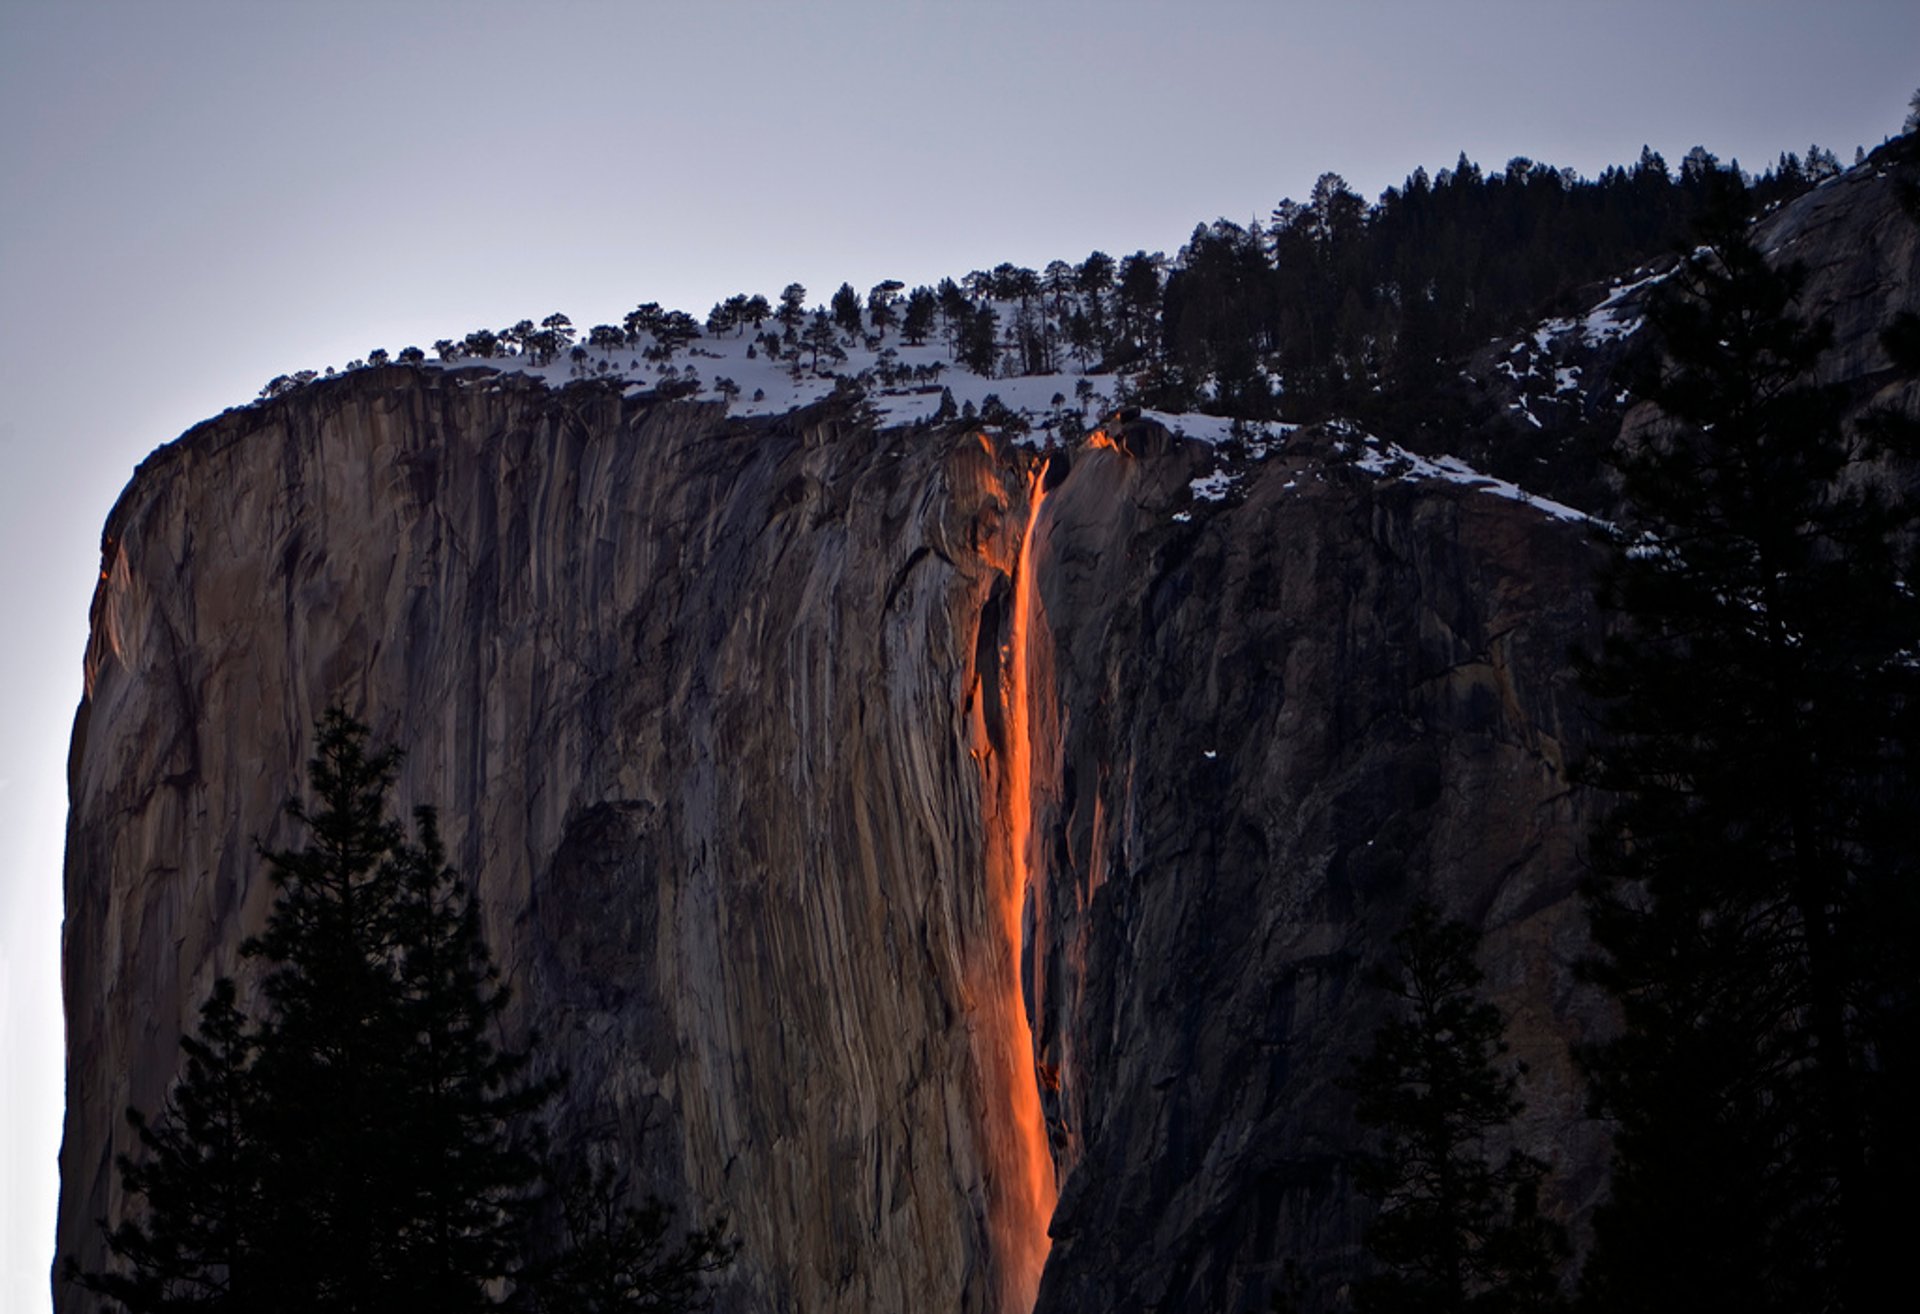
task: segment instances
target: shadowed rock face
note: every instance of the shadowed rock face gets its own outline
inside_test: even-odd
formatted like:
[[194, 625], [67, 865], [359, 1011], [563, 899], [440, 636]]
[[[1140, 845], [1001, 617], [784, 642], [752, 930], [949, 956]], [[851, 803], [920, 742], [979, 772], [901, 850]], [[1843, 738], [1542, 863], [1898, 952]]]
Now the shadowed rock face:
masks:
[[1872, 163], [1837, 176], [1760, 222], [1754, 235], [1759, 246], [1774, 263], [1797, 262], [1805, 268], [1802, 303], [1810, 318], [1825, 318], [1833, 329], [1833, 345], [1819, 366], [1822, 380], [1853, 384], [1857, 400], [1912, 404], [1912, 380], [1888, 392], [1890, 360], [1878, 339], [1899, 312], [1920, 310], [1920, 218], [1901, 197], [1901, 189], [1920, 183], [1920, 141], [1893, 142], [1876, 153]]
[[[556, 394], [510, 376], [376, 369], [212, 421], [146, 462], [109, 520], [71, 766], [66, 945], [70, 1056], [60, 1249], [98, 1262], [92, 1220], [120, 1207], [111, 1156], [129, 1147], [123, 1107], [157, 1108], [175, 1067], [177, 1037], [270, 900], [253, 845], [294, 839], [278, 805], [301, 788], [314, 717], [339, 702], [408, 751], [397, 804], [437, 803], [452, 854], [481, 892], [489, 937], [547, 1059], [572, 1073], [557, 1116], [561, 1144], [623, 1143], [663, 1194], [724, 1207], [745, 1245], [721, 1302], [729, 1309], [994, 1311], [1018, 1303], [1008, 1182], [1028, 1165], [995, 1067], [1022, 999], [1033, 1020], [1033, 1070], [1061, 1188], [1040, 1309], [1263, 1308], [1285, 1256], [1332, 1283], [1351, 1261], [1359, 1224], [1337, 1156], [1353, 1130], [1335, 1081], [1376, 1020], [1357, 976], [1422, 889], [1486, 926], [1490, 981], [1532, 1071], [1524, 1141], [1563, 1168], [1551, 1204], [1577, 1213], [1596, 1191], [1601, 1147], [1579, 1116], [1565, 1048], [1597, 1015], [1570, 980], [1581, 947], [1574, 852], [1592, 808], [1565, 780], [1581, 732], [1564, 653], [1590, 630], [1585, 535], [1528, 507], [1448, 485], [1381, 482], [1348, 466], [1332, 438], [1301, 436], [1253, 470], [1227, 504], [1194, 503], [1187, 483], [1214, 460], [1146, 425], [1055, 461], [1023, 564], [1033, 456], [967, 430], [874, 432], [832, 406], [756, 424], [583, 386]], [[1032, 876], [1020, 953], [988, 877], [1008, 847], [1011, 733], [1031, 726]], [[1009, 716], [1014, 579], [1036, 571], [1026, 717]]]
[[1573, 1215], [1600, 1186], [1601, 1140], [1581, 1117], [1566, 1044], [1591, 1030], [1602, 1011], [1574, 988], [1570, 965], [1583, 946], [1575, 850], [1595, 807], [1565, 779], [1583, 732], [1565, 658], [1569, 642], [1590, 638], [1589, 549], [1579, 531], [1520, 506], [1462, 490], [1374, 483], [1342, 466], [1330, 443], [1300, 439], [1249, 485], [1244, 501], [1179, 523], [1166, 515], [1179, 461], [1091, 452], [1049, 499], [1038, 564], [1057, 645], [1059, 718], [1040, 1026], [1043, 1059], [1060, 1064], [1069, 1161], [1042, 1308], [1262, 1310], [1292, 1257], [1317, 1304], [1352, 1266], [1358, 1223], [1339, 1158], [1355, 1133], [1338, 1079], [1379, 1018], [1360, 978], [1421, 890], [1487, 928], [1488, 985], [1513, 1018], [1513, 1049], [1530, 1063], [1525, 1144], [1560, 1167], [1553, 1206]]

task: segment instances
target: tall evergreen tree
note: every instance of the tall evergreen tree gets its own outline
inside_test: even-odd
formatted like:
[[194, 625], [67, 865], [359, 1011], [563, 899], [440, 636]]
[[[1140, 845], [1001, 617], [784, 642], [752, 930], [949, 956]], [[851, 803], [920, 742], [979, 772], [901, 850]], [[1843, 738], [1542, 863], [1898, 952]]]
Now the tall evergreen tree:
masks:
[[410, 1096], [402, 1121], [407, 1133], [404, 1157], [392, 1167], [411, 1218], [390, 1290], [415, 1289], [420, 1308], [454, 1308], [469, 1302], [473, 1282], [516, 1272], [526, 1247], [525, 1213], [542, 1167], [533, 1117], [556, 1091], [556, 1081], [528, 1079], [529, 1051], [500, 1048], [496, 1042], [508, 997], [482, 935], [478, 904], [446, 858], [433, 809], [415, 809], [415, 842], [395, 857], [401, 884], [394, 912], [396, 924], [393, 976], [403, 1033], [396, 1061]]
[[265, 1018], [248, 1026], [231, 981], [217, 983], [166, 1109], [150, 1125], [134, 1113], [144, 1153], [120, 1164], [126, 1193], [145, 1209], [108, 1232], [116, 1269], [76, 1277], [135, 1314], [187, 1311], [454, 1311], [490, 1309], [519, 1265], [538, 1166], [527, 1118], [550, 1098], [553, 1084], [528, 1080], [525, 1053], [498, 1049], [493, 1037], [507, 996], [495, 976], [470, 894], [447, 865], [431, 810], [417, 812], [418, 840], [410, 843], [385, 807], [398, 755], [365, 750], [365, 728], [336, 710], [323, 719], [309, 775], [315, 803], [288, 805], [310, 836], [305, 848], [265, 854], [277, 892], [266, 930], [242, 949], [264, 965]]
[[1547, 1165], [1516, 1150], [1492, 1163], [1487, 1142], [1525, 1107], [1516, 1094], [1519, 1072], [1502, 1068], [1505, 1023], [1498, 1009], [1474, 993], [1484, 977], [1474, 960], [1480, 936], [1464, 923], [1443, 920], [1435, 904], [1422, 900], [1393, 941], [1397, 960], [1373, 974], [1373, 983], [1395, 1001], [1395, 1013], [1375, 1031], [1370, 1052], [1356, 1061], [1345, 1084], [1355, 1097], [1356, 1118], [1377, 1134], [1373, 1148], [1354, 1157], [1355, 1184], [1380, 1206], [1366, 1243], [1383, 1270], [1355, 1285], [1355, 1306], [1365, 1314], [1493, 1314], [1551, 1310], [1560, 1304], [1558, 1267], [1566, 1252], [1564, 1233], [1538, 1212], [1536, 1197]]
[[900, 280], [886, 279], [870, 288], [867, 299], [867, 314], [868, 322], [876, 334], [883, 334], [899, 317], [899, 303], [905, 286]]
[[1737, 179], [1713, 175], [1721, 195], [1690, 258], [1653, 314], [1668, 359], [1644, 390], [1664, 411], [1664, 424], [1617, 460], [1632, 514], [1616, 533], [1600, 596], [1624, 624], [1582, 673], [1609, 737], [1585, 774], [1624, 800], [1596, 838], [1590, 902], [1597, 953], [1592, 972], [1620, 1003], [1624, 1032], [1586, 1055], [1596, 1106], [1617, 1125], [1612, 1199], [1600, 1212], [1584, 1285], [1600, 1309], [1867, 1310], [1885, 1289], [1910, 1210], [1900, 1204], [1913, 1163], [1917, 892], [1915, 743], [1920, 610], [1901, 543], [1916, 527], [1915, 505], [1867, 468], [1883, 452], [1871, 434], [1842, 425], [1844, 397], [1811, 376], [1829, 333], [1795, 313], [1802, 272], [1769, 267], [1750, 241]]
[[1118, 268], [1117, 304], [1121, 332], [1135, 350], [1153, 351], [1158, 345], [1156, 320], [1160, 309], [1162, 287], [1158, 262], [1142, 250], [1122, 259]]
[[201, 1010], [198, 1034], [182, 1040], [186, 1068], [160, 1116], [151, 1122], [134, 1109], [127, 1115], [142, 1147], [139, 1156], [121, 1156], [117, 1164], [126, 1194], [152, 1205], [145, 1217], [127, 1219], [107, 1232], [108, 1249], [121, 1266], [101, 1273], [80, 1274], [70, 1258], [67, 1274], [126, 1309], [174, 1314], [238, 1314], [255, 1308], [268, 1287], [262, 1264], [263, 1175], [251, 1134], [258, 1099], [251, 1069], [258, 1043], [235, 1004], [235, 984], [222, 978]]

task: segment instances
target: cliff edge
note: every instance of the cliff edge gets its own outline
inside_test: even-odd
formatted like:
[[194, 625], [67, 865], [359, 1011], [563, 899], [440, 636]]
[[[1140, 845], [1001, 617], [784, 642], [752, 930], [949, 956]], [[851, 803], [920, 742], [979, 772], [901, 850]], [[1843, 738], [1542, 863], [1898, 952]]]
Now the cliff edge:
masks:
[[881, 429], [843, 398], [770, 419], [479, 370], [367, 369], [207, 423], [145, 463], [109, 519], [72, 757], [65, 944], [70, 1053], [59, 1251], [98, 1259], [97, 1217], [117, 1210], [125, 1106], [157, 1107], [175, 1068], [178, 1036], [269, 900], [255, 842], [282, 843], [318, 713], [337, 702], [407, 751], [398, 804], [436, 803], [454, 860], [475, 884], [523, 1025], [572, 1076], [555, 1118], [563, 1138], [635, 1145], [656, 1190], [725, 1209], [745, 1245], [721, 1292], [722, 1308], [1007, 1310], [1039, 1296], [1039, 1309], [1264, 1308], [1282, 1256], [1310, 1254], [1336, 1274], [1358, 1242], [1338, 1154], [1353, 1130], [1333, 1083], [1375, 1018], [1357, 976], [1422, 890], [1487, 927], [1491, 983], [1531, 1069], [1524, 1140], [1557, 1164], [1552, 1207], [1577, 1213], [1599, 1187], [1600, 1142], [1580, 1119], [1565, 1044], [1594, 1023], [1570, 970], [1581, 948], [1574, 847], [1592, 811], [1565, 775], [1583, 733], [1563, 655], [1593, 628], [1582, 525], [1339, 432], [1304, 432], [1250, 454], [1181, 441], [1144, 421], [1047, 454], [966, 424]]

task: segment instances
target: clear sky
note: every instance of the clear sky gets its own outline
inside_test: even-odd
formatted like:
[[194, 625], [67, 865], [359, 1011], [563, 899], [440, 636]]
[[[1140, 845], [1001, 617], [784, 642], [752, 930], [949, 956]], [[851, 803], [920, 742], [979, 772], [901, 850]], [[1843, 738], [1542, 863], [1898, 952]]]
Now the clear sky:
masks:
[[62, 1085], [58, 966], [65, 755], [103, 518], [141, 456], [205, 416], [250, 399], [270, 376], [563, 310], [584, 328], [650, 299], [700, 314], [724, 295], [803, 282], [820, 301], [839, 283], [926, 282], [999, 263], [1176, 249], [1198, 221], [1258, 218], [1332, 168], [1365, 196], [1464, 152], [1491, 168], [1519, 154], [1593, 174], [1650, 144], [1675, 162], [1696, 142], [1752, 168], [1815, 141], [1846, 159], [1897, 131], [1920, 74], [1920, 5], [1910, 0], [1576, 0], [1108, 3], [592, 2], [74, 3], [0, 0], [0, 822], [0, 1310], [45, 1309]]

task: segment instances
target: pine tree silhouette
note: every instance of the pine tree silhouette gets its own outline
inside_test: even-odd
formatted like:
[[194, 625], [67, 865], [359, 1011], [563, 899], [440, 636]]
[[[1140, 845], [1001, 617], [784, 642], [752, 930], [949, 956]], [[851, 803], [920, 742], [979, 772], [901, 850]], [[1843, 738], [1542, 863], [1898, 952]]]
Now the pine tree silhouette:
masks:
[[1373, 983], [1396, 1002], [1395, 1014], [1375, 1030], [1371, 1050], [1355, 1062], [1344, 1085], [1355, 1097], [1355, 1117], [1376, 1134], [1374, 1148], [1354, 1156], [1355, 1184], [1380, 1207], [1365, 1242], [1383, 1271], [1355, 1284], [1355, 1307], [1365, 1312], [1545, 1311], [1558, 1305], [1558, 1267], [1567, 1250], [1563, 1232], [1538, 1212], [1538, 1187], [1548, 1165], [1517, 1150], [1492, 1163], [1487, 1142], [1525, 1107], [1516, 1094], [1519, 1073], [1502, 1068], [1505, 1023], [1498, 1009], [1474, 994], [1484, 976], [1474, 961], [1479, 934], [1464, 923], [1443, 920], [1435, 904], [1422, 900], [1393, 941], [1397, 961], [1373, 974]]
[[315, 801], [287, 809], [309, 832], [307, 847], [264, 854], [277, 892], [266, 930], [242, 950], [263, 965], [264, 1016], [249, 1024], [231, 980], [217, 982], [195, 1036], [182, 1041], [187, 1064], [165, 1107], [154, 1121], [130, 1112], [144, 1152], [119, 1163], [125, 1193], [145, 1207], [107, 1232], [114, 1268], [71, 1276], [135, 1314], [186, 1311], [488, 1310], [520, 1267], [540, 1163], [532, 1119], [556, 1090], [554, 1081], [529, 1078], [527, 1052], [501, 1048], [494, 1037], [507, 996], [492, 965], [471, 895], [446, 862], [432, 810], [416, 812], [417, 841], [409, 842], [385, 808], [399, 755], [365, 750], [366, 728], [334, 710], [323, 719], [309, 777]]

